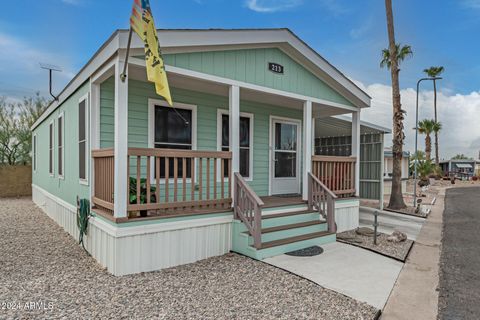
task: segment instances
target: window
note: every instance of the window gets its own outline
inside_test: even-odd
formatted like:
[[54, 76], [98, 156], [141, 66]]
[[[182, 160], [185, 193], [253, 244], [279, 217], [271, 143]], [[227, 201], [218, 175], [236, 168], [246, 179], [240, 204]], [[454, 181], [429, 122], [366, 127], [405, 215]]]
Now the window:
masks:
[[80, 181], [85, 182], [87, 181], [87, 99], [86, 97], [79, 101], [79, 110], [78, 125], [79, 127], [78, 132], [79, 154], [78, 152], [79, 158], [79, 177]]
[[[244, 178], [251, 179], [252, 164], [252, 156], [253, 156], [251, 147], [253, 143], [252, 141], [253, 137], [253, 115], [251, 114], [242, 113], [240, 119], [240, 168], [239, 172]], [[221, 141], [221, 151], [229, 151], [229, 116], [225, 111], [221, 111], [221, 137], [219, 138]], [[224, 175], [228, 177], [228, 168], [226, 164], [224, 167]]]
[[54, 122], [52, 121], [49, 125], [49, 173], [52, 177], [54, 174]]
[[64, 124], [63, 126], [64, 113], [62, 112], [58, 118], [57, 120], [58, 142], [58, 173], [59, 177], [63, 178], [64, 176], [64, 139], [63, 130]]
[[33, 135], [32, 151], [33, 151], [32, 159], [33, 171], [36, 172], [37, 166], [37, 136], [35, 135]]
[[[193, 150], [193, 109], [186, 109], [179, 107], [174, 108], [160, 105], [155, 105], [154, 108], [153, 143], [155, 148], [180, 149]], [[165, 159], [161, 157], [160, 168], [160, 177], [165, 179]], [[186, 159], [186, 175], [189, 179], [191, 176], [191, 159]], [[179, 158], [177, 174], [183, 177], [183, 160]], [[170, 176], [173, 176], [174, 166], [174, 161], [172, 157], [169, 161], [169, 168]]]

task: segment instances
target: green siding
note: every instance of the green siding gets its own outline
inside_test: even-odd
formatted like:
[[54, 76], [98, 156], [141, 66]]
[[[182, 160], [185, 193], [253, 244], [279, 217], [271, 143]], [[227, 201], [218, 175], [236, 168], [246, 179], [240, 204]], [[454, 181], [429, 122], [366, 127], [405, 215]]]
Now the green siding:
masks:
[[[269, 123], [271, 115], [296, 119], [302, 119], [303, 114], [301, 110], [287, 108], [241, 100], [240, 111], [254, 114], [253, 145], [253, 180], [249, 182], [253, 189], [261, 196], [268, 194], [269, 174]], [[175, 102], [197, 105], [197, 150], [217, 150], [217, 109], [228, 109], [228, 98], [221, 96], [181, 89], [172, 88], [172, 97]], [[134, 80], [129, 80], [129, 113], [128, 134], [130, 147], [148, 147], [148, 98], [160, 99], [155, 93], [153, 84]], [[109, 79], [101, 87], [101, 119], [100, 138], [102, 147], [113, 147], [113, 100], [109, 98], [113, 96], [113, 79]]]
[[[32, 132], [37, 135], [37, 171], [32, 173], [32, 183], [40, 187], [70, 204], [75, 205], [77, 195], [83, 198], [89, 198], [89, 186], [80, 184], [79, 182], [78, 139], [78, 105], [79, 99], [87, 93], [89, 87], [88, 82], [81, 86], [78, 90], [65, 101], [36, 128]], [[57, 148], [58, 144], [57, 119], [61, 112], [64, 112], [64, 179], [58, 178], [58, 152]], [[54, 158], [55, 172], [54, 176], [50, 176], [48, 168], [49, 164], [48, 152], [49, 140], [49, 125], [52, 119], [55, 120], [54, 130], [55, 134], [54, 149]], [[87, 142], [87, 151], [89, 155], [89, 148]], [[87, 178], [90, 172], [87, 171]]]
[[[165, 64], [236, 80], [294, 93], [300, 94], [347, 105], [353, 105], [349, 101], [320, 79], [279, 49], [275, 48], [269, 48], [265, 49], [253, 49], [233, 50], [209, 52], [202, 52], [167, 54], [165, 56]], [[284, 74], [277, 74], [268, 70], [268, 62], [278, 63], [284, 66]]]

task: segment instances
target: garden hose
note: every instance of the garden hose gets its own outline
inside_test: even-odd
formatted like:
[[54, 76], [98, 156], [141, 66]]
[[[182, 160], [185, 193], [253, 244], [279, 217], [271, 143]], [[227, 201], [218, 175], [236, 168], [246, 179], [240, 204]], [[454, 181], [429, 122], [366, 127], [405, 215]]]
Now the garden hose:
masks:
[[87, 234], [88, 222], [90, 215], [90, 204], [88, 199], [79, 199], [81, 200], [77, 200], [78, 205], [77, 208], [77, 226], [79, 230], [79, 244], [81, 244], [84, 249], [88, 253], [84, 245], [83, 236]]

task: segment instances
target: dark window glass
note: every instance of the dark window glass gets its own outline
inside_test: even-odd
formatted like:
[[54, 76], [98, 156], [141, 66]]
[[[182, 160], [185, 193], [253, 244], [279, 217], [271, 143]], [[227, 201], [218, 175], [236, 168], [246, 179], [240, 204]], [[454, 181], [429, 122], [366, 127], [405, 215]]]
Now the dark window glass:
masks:
[[82, 100], [79, 104], [79, 120], [78, 118], [79, 127], [79, 178], [86, 181], [86, 158], [87, 154], [86, 147], [87, 147], [86, 140], [86, 100]]
[[59, 117], [58, 120], [58, 127], [57, 125], [58, 131], [58, 173], [61, 177], [63, 174], [63, 117]]
[[[155, 130], [155, 148], [192, 150], [192, 110], [180, 109], [175, 109], [171, 107], [155, 106], [155, 122], [154, 126]], [[165, 158], [160, 158], [160, 178], [166, 178], [165, 162]], [[174, 159], [170, 157], [168, 165], [169, 177], [174, 177]], [[183, 159], [178, 159], [177, 176], [179, 177], [183, 177]], [[186, 159], [186, 177], [191, 178], [191, 171], [192, 159]]]
[[297, 146], [296, 147], [297, 141], [297, 127], [296, 125], [281, 123], [275, 123], [275, 146], [276, 150], [288, 150], [292, 151], [296, 150]]
[[275, 152], [275, 177], [281, 178], [288, 177], [296, 177], [296, 153], [292, 152]]
[[53, 124], [52, 122], [49, 126], [49, 173], [52, 174], [53, 174]]
[[37, 142], [36, 141], [36, 136], [33, 136], [33, 168], [35, 172], [36, 170], [37, 155], [36, 146]]
[[[249, 159], [250, 151], [250, 117], [241, 117], [240, 120], [240, 174], [244, 177], [250, 177], [249, 167], [250, 169], [250, 157]], [[222, 151], [229, 151], [229, 116], [224, 114], [222, 117]], [[224, 177], [228, 176], [228, 162], [229, 161], [225, 160], [224, 171]]]

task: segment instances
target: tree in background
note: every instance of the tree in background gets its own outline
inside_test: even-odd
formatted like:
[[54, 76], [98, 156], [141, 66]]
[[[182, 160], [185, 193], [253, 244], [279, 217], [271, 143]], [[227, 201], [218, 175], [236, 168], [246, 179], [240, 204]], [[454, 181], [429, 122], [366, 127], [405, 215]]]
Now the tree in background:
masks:
[[31, 142], [32, 138], [30, 128], [33, 124], [47, 108], [48, 101], [38, 93], [33, 97], [25, 97], [22, 103], [8, 103], [5, 97], [0, 97], [0, 164], [16, 165], [17, 164], [26, 164], [31, 162], [30, 152], [31, 150]]
[[382, 60], [380, 64], [383, 68], [385, 66], [391, 71], [393, 112], [393, 146], [392, 150], [393, 156], [392, 187], [388, 208], [393, 209], [401, 209], [406, 207], [403, 197], [401, 182], [401, 161], [403, 153], [403, 146], [405, 136], [403, 130], [404, 128], [403, 123], [405, 111], [401, 107], [401, 100], [399, 84], [399, 62], [412, 55], [412, 51], [410, 46], [401, 46], [395, 42], [394, 23], [392, 5], [392, 0], [385, 0], [386, 15], [387, 21], [387, 27], [389, 43], [389, 48], [382, 51]]
[[[441, 66], [437, 67], [433, 66], [427, 69], [424, 69], [424, 73], [426, 73], [428, 77], [432, 77], [432, 78], [440, 76], [443, 72], [445, 67]], [[434, 121], [438, 123], [437, 112], [437, 95], [436, 84], [436, 80], [433, 80], [434, 94]], [[439, 164], [439, 147], [438, 136], [438, 132], [439, 131], [435, 132], [435, 164], [438, 168]]]
[[450, 159], [454, 160], [473, 160], [473, 158], [471, 157], [469, 157], [463, 154], [458, 154], [456, 155]]
[[429, 161], [431, 160], [431, 134], [434, 133], [438, 133], [441, 129], [441, 123], [434, 121], [436, 120], [430, 119], [426, 119], [421, 121], [418, 123], [418, 132], [422, 134], [425, 134], [425, 152], [426, 160]]

